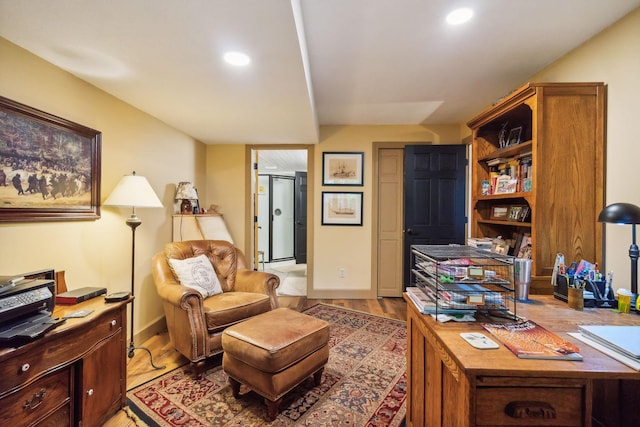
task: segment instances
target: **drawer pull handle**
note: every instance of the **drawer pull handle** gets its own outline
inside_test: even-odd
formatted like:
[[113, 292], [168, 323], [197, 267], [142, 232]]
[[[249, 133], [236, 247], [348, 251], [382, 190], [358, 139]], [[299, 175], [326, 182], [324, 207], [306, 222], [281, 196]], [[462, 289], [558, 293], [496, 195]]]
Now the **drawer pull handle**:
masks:
[[507, 404], [504, 411], [507, 415], [513, 418], [520, 419], [528, 418], [535, 419], [556, 419], [556, 410], [549, 403], [537, 401], [515, 401]]
[[94, 390], [92, 389], [88, 389], [90, 390], [86, 390], [88, 391], [86, 392], [88, 396], [92, 396], [94, 394]]
[[30, 368], [30, 364], [28, 363], [24, 363], [21, 367], [21, 371], [24, 372], [28, 371]]
[[117, 325], [117, 321], [116, 320], [112, 320], [110, 323], [111, 326], [114, 327]]
[[46, 395], [46, 390], [42, 388], [39, 392], [35, 393], [34, 394], [31, 399], [26, 401], [23, 405], [23, 409], [29, 409], [33, 410], [37, 408], [43, 401]]

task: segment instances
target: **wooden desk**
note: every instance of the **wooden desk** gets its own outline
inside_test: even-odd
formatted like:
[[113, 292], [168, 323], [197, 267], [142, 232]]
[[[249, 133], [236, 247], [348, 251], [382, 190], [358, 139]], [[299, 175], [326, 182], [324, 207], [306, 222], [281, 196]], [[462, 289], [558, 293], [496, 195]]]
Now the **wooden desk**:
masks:
[[54, 311], [54, 316], [61, 317], [75, 310], [84, 309], [95, 310], [85, 318], [67, 319], [65, 323], [36, 340], [16, 348], [0, 348], [0, 419], [6, 426], [43, 425], [68, 426], [75, 425], [98, 426], [126, 404], [126, 304], [134, 300], [106, 304], [101, 296], [76, 305], [58, 305]]
[[[517, 303], [517, 315], [532, 320], [578, 346], [584, 358], [583, 362], [520, 359], [502, 345], [497, 350], [479, 350], [472, 347], [459, 336], [459, 332], [485, 332], [479, 322], [463, 323], [454, 322], [438, 323], [429, 316], [419, 313], [407, 295], [407, 329], [408, 341], [407, 358], [408, 398], [406, 424], [413, 427], [434, 426], [532, 425], [539, 426], [581, 426], [602, 425], [615, 427], [638, 425], [640, 420], [640, 373], [566, 334], [577, 331], [578, 324], [640, 325], [640, 315], [617, 313], [607, 309], [588, 309], [576, 311], [550, 296], [536, 296], [533, 304]], [[519, 409], [516, 416], [509, 416], [505, 411], [508, 405]], [[540, 417], [541, 413], [552, 414], [556, 418], [548, 419]]]

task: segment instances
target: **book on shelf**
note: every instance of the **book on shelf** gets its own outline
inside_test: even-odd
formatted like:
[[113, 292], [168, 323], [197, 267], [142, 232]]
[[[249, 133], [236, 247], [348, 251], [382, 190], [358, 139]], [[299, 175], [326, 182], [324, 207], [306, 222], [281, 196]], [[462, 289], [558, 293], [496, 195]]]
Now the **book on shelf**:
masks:
[[[486, 160], [485, 161], [489, 169], [488, 179], [489, 183], [489, 189], [487, 192], [483, 187], [481, 190], [481, 195], [487, 195], [521, 191], [526, 192], [531, 191], [532, 167], [532, 161], [531, 152], [527, 152], [507, 158], [498, 157]], [[498, 191], [497, 179], [502, 176], [507, 176], [516, 183], [513, 191]]]
[[489, 166], [497, 166], [501, 164], [507, 163], [510, 160], [506, 158], [494, 158], [486, 161], [486, 164]]
[[517, 255], [519, 251], [524, 233], [520, 232], [514, 232], [511, 239], [513, 243], [509, 250], [509, 255], [513, 256], [517, 256]]
[[532, 238], [530, 233], [524, 233], [522, 236], [516, 257], [519, 258], [528, 258], [528, 259], [532, 258]]
[[482, 327], [490, 333], [519, 358], [528, 359], [540, 359], [581, 361], [583, 358], [578, 347], [532, 321], [528, 320], [520, 323], [498, 324], [483, 324]]

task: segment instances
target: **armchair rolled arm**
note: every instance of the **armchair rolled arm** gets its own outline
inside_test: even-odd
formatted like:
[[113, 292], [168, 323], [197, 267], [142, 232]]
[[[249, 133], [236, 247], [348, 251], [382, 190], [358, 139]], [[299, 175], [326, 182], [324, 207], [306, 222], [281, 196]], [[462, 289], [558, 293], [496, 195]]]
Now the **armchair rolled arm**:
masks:
[[176, 282], [172, 283], [166, 283], [162, 286], [157, 288], [157, 292], [161, 299], [177, 306], [183, 307], [189, 297], [195, 297], [199, 304], [202, 304], [203, 298], [201, 294], [194, 289], [182, 285]]
[[270, 273], [245, 269], [238, 269], [236, 276], [235, 290], [243, 292], [253, 292], [267, 294], [270, 298], [272, 309], [277, 308], [278, 304], [276, 290], [280, 284], [280, 280], [278, 276]]

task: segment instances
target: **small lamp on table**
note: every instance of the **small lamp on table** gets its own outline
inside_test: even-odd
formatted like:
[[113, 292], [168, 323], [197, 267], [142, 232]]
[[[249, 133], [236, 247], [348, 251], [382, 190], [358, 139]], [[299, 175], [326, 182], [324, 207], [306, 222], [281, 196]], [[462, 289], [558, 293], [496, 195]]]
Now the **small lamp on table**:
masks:
[[621, 224], [632, 224], [632, 243], [629, 249], [629, 256], [631, 260], [631, 290], [632, 296], [631, 307], [635, 308], [638, 294], [637, 287], [637, 271], [638, 259], [640, 255], [640, 251], [636, 241], [636, 224], [640, 224], [640, 207], [627, 203], [614, 203], [604, 208], [600, 213], [598, 217], [598, 222]]
[[180, 211], [181, 214], [194, 214], [193, 209], [192, 200], [198, 200], [198, 195], [196, 190], [191, 182], [179, 182], [177, 188], [175, 198], [175, 200], [181, 200]]

